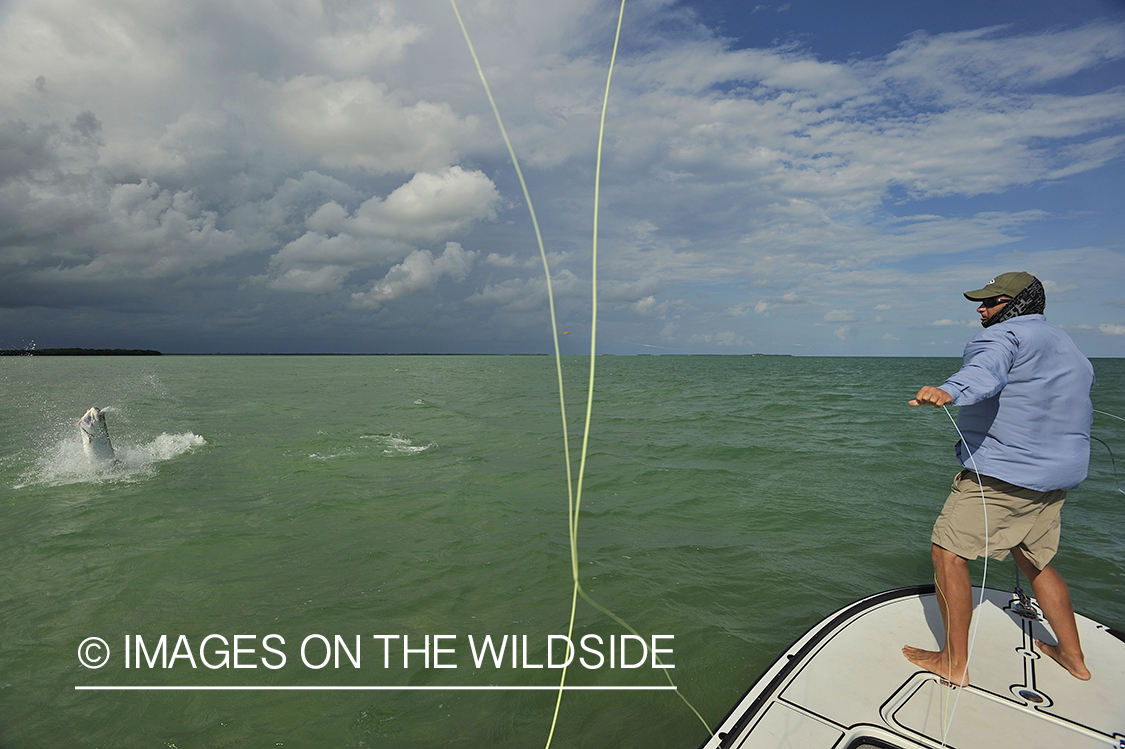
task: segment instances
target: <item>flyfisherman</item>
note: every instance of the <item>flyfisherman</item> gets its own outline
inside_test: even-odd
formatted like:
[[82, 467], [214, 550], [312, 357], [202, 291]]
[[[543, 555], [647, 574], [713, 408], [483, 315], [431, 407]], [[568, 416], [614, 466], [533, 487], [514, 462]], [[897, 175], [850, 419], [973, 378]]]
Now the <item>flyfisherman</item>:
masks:
[[[1092, 406], [1089, 394], [1094, 378], [1092, 366], [1064, 331], [1044, 320], [1045, 294], [1042, 282], [1024, 271], [999, 275], [980, 289], [963, 293], [968, 300], [977, 302], [983, 330], [965, 346], [962, 368], [939, 387], [923, 386], [909, 405], [959, 406], [958, 427], [964, 438], [956, 446], [957, 457], [965, 468], [955, 478], [952, 489], [931, 535], [939, 607], [946, 633], [944, 647], [937, 652], [906, 646], [902, 652], [909, 661], [958, 685], [968, 684], [968, 640], [973, 604], [968, 562], [984, 553], [1002, 561], [1010, 551], [1021, 571], [1029, 578], [1040, 607], [1059, 640], [1056, 646], [1037, 640], [1038, 647], [1078, 679], [1089, 680], [1066, 582], [1048, 563], [1057, 552], [1060, 533], [1060, 511], [1067, 492], [1087, 477]], [[985, 534], [984, 504], [987, 508], [987, 540]]]

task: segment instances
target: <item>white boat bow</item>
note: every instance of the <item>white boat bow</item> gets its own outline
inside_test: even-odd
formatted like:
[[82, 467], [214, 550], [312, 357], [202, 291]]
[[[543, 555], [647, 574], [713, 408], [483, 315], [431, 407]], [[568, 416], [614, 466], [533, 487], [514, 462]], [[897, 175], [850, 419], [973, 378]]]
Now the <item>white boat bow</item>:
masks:
[[1068, 749], [1125, 749], [1125, 634], [1077, 614], [1077, 621], [1091, 681], [1079, 681], [1035, 648], [1035, 639], [1054, 642], [1054, 635], [1037, 610], [1022, 614], [1016, 594], [994, 590], [974, 588], [974, 629], [980, 623], [969, 661], [970, 684], [956, 689], [906, 660], [900, 650], [906, 644], [937, 650], [943, 630], [933, 585], [890, 590], [862, 599], [826, 618], [797, 641], [753, 684], [702, 749], [941, 749], [997, 749], [1001, 747]]

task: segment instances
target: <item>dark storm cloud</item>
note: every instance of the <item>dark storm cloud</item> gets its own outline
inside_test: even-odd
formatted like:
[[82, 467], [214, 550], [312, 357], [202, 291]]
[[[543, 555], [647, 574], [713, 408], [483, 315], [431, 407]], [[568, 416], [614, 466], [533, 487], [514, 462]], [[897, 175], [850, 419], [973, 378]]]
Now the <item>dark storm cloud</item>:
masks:
[[[526, 205], [449, 7], [397, 2], [305, 4], [43, 0], [13, 5], [0, 32], [0, 202], [0, 334], [76, 346], [101, 324], [139, 347], [203, 350], [546, 350], [546, 288]], [[606, 335], [623, 342], [705, 351], [739, 351], [799, 342], [853, 353], [908, 340], [905, 313], [927, 321], [951, 315], [931, 290], [945, 283], [953, 296], [966, 275], [987, 278], [1009, 262], [1028, 263], [1068, 294], [1118, 299], [1121, 252], [1085, 227], [1118, 221], [1107, 208], [1061, 205], [1040, 193], [1107, 173], [1125, 154], [1125, 90], [1099, 81], [1125, 59], [1125, 28], [1104, 19], [1019, 33], [996, 25], [913, 33], [844, 60], [825, 59], [801, 44], [740, 48], [698, 23], [690, 4], [632, 3], [610, 100], [602, 175], [599, 273]], [[529, 183], [551, 263], [560, 317], [568, 327], [588, 315], [595, 148], [615, 13], [594, 0], [555, 4], [510, 0], [463, 7]], [[1115, 341], [1120, 317], [1072, 321]], [[1072, 280], [1076, 257], [1100, 273]]]
[[33, 171], [49, 169], [55, 165], [54, 152], [50, 142], [57, 136], [57, 128], [47, 125], [32, 126], [25, 122], [17, 120], [11, 120], [0, 123], [0, 184], [16, 178], [25, 176]]

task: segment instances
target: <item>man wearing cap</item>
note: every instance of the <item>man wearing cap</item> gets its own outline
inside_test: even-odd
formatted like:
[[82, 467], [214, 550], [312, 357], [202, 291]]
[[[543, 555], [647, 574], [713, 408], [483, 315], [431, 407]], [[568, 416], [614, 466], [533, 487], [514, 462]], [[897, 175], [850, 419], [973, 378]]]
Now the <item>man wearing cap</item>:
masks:
[[968, 638], [973, 605], [967, 561], [984, 554], [1002, 561], [1010, 551], [1031, 584], [1039, 604], [1058, 639], [1058, 646], [1037, 641], [1038, 647], [1078, 679], [1089, 680], [1067, 586], [1061, 576], [1048, 564], [1058, 549], [1061, 509], [1067, 490], [1074, 488], [1087, 476], [1092, 405], [1089, 394], [1094, 378], [1092, 366], [1066, 333], [1044, 320], [1045, 292], [1039, 280], [1024, 271], [999, 275], [979, 290], [964, 292], [967, 299], [978, 302], [983, 330], [965, 346], [962, 368], [939, 387], [923, 386], [909, 405], [960, 406], [957, 424], [963, 438], [956, 446], [956, 455], [965, 469], [958, 474], [931, 537], [939, 606], [946, 632], [944, 647], [937, 652], [906, 646], [902, 651], [908, 660], [960, 686], [968, 683]]

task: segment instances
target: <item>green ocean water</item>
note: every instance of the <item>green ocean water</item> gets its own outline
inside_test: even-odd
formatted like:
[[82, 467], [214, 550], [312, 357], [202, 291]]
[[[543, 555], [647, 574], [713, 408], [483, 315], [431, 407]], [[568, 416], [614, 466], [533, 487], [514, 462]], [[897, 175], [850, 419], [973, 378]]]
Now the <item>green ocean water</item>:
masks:
[[[0, 747], [540, 747], [547, 743], [555, 692], [466, 690], [88, 691], [75, 686], [448, 686], [557, 685], [560, 670], [548, 668], [548, 636], [566, 634], [571, 598], [566, 469], [554, 363], [549, 357], [246, 357], [0, 358], [0, 513]], [[678, 689], [713, 726], [782, 650], [814, 623], [853, 600], [880, 590], [930, 581], [929, 532], [955, 471], [953, 426], [941, 410], [908, 408], [905, 402], [922, 384], [938, 384], [959, 364], [955, 359], [600, 356], [579, 528], [579, 570], [585, 588], [646, 638], [657, 635]], [[1058, 568], [1069, 582], [1077, 611], [1111, 626], [1125, 626], [1125, 509], [1105, 447], [1094, 442], [1089, 479], [1067, 499]], [[564, 694], [552, 747], [698, 747], [707, 731], [674, 693], [653, 691], [577, 691]], [[104, 407], [121, 466], [92, 470], [83, 455], [75, 421], [93, 405]], [[600, 668], [570, 667], [567, 684], [595, 686], [667, 685], [662, 669], [609, 667], [608, 645]], [[1125, 417], [1125, 360], [1095, 360], [1094, 408]], [[576, 476], [589, 360], [565, 360], [569, 431]], [[573, 637], [619, 638], [625, 630], [581, 601]], [[471, 647], [485, 636], [516, 638], [520, 658], [475, 664]], [[1093, 435], [1107, 442], [1125, 472], [1125, 422], [1096, 414]], [[93, 670], [79, 664], [79, 644], [100, 636], [111, 651], [107, 665]], [[989, 564], [988, 585], [1011, 586], [1011, 562]], [[336, 637], [349, 649], [320, 667]], [[172, 662], [164, 669], [155, 647], [163, 634]], [[138, 636], [155, 665], [136, 662]]]

